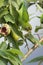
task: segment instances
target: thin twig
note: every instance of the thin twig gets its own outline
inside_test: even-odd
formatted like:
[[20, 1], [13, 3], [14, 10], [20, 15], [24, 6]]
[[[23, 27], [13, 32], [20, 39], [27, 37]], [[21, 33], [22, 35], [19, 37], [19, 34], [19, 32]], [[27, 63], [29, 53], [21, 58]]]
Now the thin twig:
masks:
[[25, 41], [26, 43], [25, 48], [26, 46], [29, 52], [29, 49], [28, 44], [26, 38]]
[[40, 37], [38, 33], [37, 35], [39, 40], [40, 40]]
[[[33, 46], [25, 55], [21, 60], [23, 62], [34, 50], [38, 47], [40, 46], [37, 44]], [[40, 38], [42, 39], [38, 42], [43, 42], [43, 38]]]

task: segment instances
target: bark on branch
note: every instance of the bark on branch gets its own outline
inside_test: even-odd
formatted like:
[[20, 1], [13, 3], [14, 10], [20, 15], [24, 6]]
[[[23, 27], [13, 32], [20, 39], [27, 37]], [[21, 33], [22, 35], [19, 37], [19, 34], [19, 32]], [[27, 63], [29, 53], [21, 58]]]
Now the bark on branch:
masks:
[[[38, 47], [40, 46], [36, 43], [37, 44], [33, 46], [25, 55], [21, 60], [23, 62], [34, 50]], [[39, 42], [43, 42], [43, 38], [41, 38]]]

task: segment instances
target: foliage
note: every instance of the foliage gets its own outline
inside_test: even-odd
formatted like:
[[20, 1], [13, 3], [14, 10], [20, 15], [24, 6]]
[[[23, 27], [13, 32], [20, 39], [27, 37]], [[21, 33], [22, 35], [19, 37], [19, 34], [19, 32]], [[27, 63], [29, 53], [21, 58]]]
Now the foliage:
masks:
[[[0, 0], [0, 26], [1, 24], [0, 29], [0, 38], [4, 37], [4, 42], [3, 40], [1, 44], [0, 42], [0, 65], [2, 64], [3, 65], [8, 65], [8, 63], [11, 65], [22, 65], [21, 61], [19, 57], [19, 56], [23, 56], [23, 55], [20, 49], [19, 50], [19, 46], [24, 45], [22, 44], [27, 41], [24, 40], [28, 39], [29, 40], [34, 44], [39, 43], [37, 44], [41, 44], [38, 42], [40, 41], [35, 38], [34, 37], [31, 32], [32, 28], [31, 23], [30, 25], [30, 20], [29, 15], [27, 11], [27, 7], [28, 9], [27, 5], [29, 5], [26, 3], [31, 1], [32, 0], [27, 0], [26, 2], [23, 0]], [[40, 19], [41, 23], [43, 23], [42, 20], [43, 22], [43, 17], [42, 15]], [[28, 33], [24, 35], [23, 34], [22, 29], [23, 31], [24, 30]], [[36, 2], [36, 0], [33, 1]], [[42, 26], [41, 28], [43, 28]], [[39, 27], [38, 29], [40, 29]], [[7, 42], [8, 40], [8, 44]]]
[[33, 59], [30, 61], [28, 62], [30, 63], [35, 62], [39, 62], [39, 64], [37, 65], [41, 65], [41, 64], [43, 61], [43, 56], [38, 56], [40, 57], [37, 57]]

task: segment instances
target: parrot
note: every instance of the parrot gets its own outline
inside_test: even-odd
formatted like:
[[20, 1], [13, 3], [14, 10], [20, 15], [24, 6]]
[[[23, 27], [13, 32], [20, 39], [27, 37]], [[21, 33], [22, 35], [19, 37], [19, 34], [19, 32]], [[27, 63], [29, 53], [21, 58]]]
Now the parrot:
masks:
[[19, 23], [24, 30], [28, 30], [27, 31], [32, 29], [32, 27], [30, 23], [29, 22], [29, 15], [27, 11], [27, 9], [24, 3], [23, 3], [20, 9], [18, 10], [19, 14], [19, 20], [18, 18], [19, 22]]

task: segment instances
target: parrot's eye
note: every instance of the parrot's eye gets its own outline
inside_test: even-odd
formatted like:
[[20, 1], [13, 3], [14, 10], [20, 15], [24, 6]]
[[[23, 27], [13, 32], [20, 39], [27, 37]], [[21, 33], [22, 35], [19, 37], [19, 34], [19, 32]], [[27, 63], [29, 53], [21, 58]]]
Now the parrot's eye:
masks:
[[1, 31], [2, 32], [4, 32], [5, 33], [7, 29], [5, 28], [7, 27], [3, 27]]

